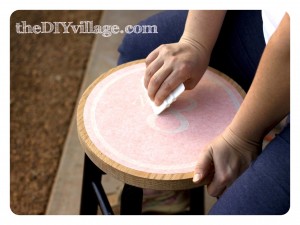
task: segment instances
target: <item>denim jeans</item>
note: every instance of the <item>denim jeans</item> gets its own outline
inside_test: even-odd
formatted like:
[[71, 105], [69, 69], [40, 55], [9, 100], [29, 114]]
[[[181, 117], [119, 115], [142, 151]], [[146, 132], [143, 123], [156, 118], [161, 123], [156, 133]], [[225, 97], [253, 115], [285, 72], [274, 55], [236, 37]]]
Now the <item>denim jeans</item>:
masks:
[[[209, 214], [283, 214], [288, 211], [290, 202], [290, 143], [289, 145], [290, 130], [288, 124], [283, 131], [272, 141], [251, 165], [226, 191], [212, 208]], [[218, 38], [212, 53], [209, 65], [231, 77], [246, 91], [248, 91], [254, 76], [263, 51], [265, 47], [265, 43], [263, 35], [261, 12], [252, 10], [233, 10], [227, 12]], [[181, 11], [166, 11], [159, 13], [144, 20], [139, 23], [141, 25], [157, 25], [157, 34], [127, 34], [118, 49], [120, 54], [117, 64], [122, 64], [134, 60], [146, 58], [149, 53], [157, 47], [162, 44], [178, 42], [183, 32], [187, 15], [187, 11], [179, 10]]]

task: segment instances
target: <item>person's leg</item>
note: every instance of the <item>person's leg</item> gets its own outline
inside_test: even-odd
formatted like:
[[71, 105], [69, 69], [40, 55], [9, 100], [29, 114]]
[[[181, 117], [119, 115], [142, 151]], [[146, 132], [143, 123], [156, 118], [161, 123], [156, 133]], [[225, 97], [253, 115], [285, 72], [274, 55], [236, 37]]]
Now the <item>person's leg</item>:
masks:
[[251, 84], [257, 68], [260, 59], [265, 46], [265, 41], [263, 35], [263, 31], [261, 11], [253, 10], [229, 10], [226, 15], [218, 38], [211, 56], [210, 66], [224, 73], [229, 76], [242, 86], [243, 89], [247, 92]]
[[252, 164], [223, 194], [209, 212], [209, 214], [220, 215], [225, 215], [229, 214], [234, 215], [281, 215], [288, 212], [290, 205], [290, 125], [288, 124], [280, 134], [271, 142], [269, 144], [257, 159]]
[[172, 11], [164, 11], [160, 13], [154, 15], [140, 22], [139, 25], [157, 25], [157, 33], [139, 34], [132, 33], [130, 34], [126, 34], [118, 50], [120, 54], [118, 61], [118, 65], [135, 60], [140, 59], [146, 58], [149, 53], [162, 44], [178, 42], [183, 32], [187, 15], [187, 11], [181, 10]]

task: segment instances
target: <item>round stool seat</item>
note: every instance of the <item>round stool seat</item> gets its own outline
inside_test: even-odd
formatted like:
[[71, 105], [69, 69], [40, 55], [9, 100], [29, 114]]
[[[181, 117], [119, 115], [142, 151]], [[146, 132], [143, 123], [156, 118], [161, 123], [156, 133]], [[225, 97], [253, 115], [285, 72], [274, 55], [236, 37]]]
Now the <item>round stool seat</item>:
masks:
[[198, 84], [193, 90], [186, 91], [167, 109], [159, 115], [155, 115], [150, 105], [149, 98], [143, 84], [144, 75], [146, 67], [144, 61], [139, 60], [119, 66], [103, 74], [90, 85], [82, 96], [78, 106], [77, 115], [77, 123], [79, 139], [89, 158], [103, 171], [126, 183], [137, 187], [164, 190], [177, 190], [193, 188], [197, 186], [192, 182], [193, 172], [199, 153], [203, 147], [223, 131], [231, 121], [238, 109], [245, 94], [237, 84], [225, 75], [211, 68], [207, 70]]

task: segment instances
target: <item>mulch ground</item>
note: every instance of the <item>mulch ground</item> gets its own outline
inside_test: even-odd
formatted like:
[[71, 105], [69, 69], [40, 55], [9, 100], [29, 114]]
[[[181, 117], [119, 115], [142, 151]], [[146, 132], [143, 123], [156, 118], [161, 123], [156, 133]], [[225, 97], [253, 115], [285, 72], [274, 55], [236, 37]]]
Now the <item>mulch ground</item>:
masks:
[[101, 11], [15, 11], [11, 17], [11, 49], [11, 59], [10, 113], [10, 186], [11, 210], [17, 214], [44, 214], [57, 170], [63, 147], [71, 119], [89, 55], [95, 35], [91, 34], [16, 34], [16, 23], [23, 21], [33, 25], [46, 21], [52, 22], [57, 21], [67, 22], [71, 21], [78, 25], [80, 21], [93, 21], [98, 24], [101, 15]]

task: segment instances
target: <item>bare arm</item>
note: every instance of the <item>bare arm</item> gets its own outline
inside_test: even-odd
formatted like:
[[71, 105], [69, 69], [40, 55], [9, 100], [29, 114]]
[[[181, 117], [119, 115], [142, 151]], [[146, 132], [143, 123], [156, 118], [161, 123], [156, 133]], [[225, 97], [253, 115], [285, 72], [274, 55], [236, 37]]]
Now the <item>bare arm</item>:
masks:
[[[278, 28], [271, 38], [265, 49], [260, 62], [253, 82], [241, 106], [232, 122], [223, 133], [202, 150], [195, 168], [194, 182], [198, 182], [208, 183], [208, 193], [213, 196], [219, 196], [249, 165], [256, 156], [261, 148], [261, 143], [266, 133], [289, 113], [290, 109], [290, 36], [289, 17], [286, 13]], [[207, 182], [208, 177], [214, 174], [211, 179]]]
[[226, 11], [217, 10], [215, 11], [207, 10], [199, 11], [195, 11], [191, 10], [188, 15], [186, 23], [184, 32], [180, 40], [185, 40], [189, 42], [194, 45], [198, 48], [202, 50], [203, 49], [205, 50], [208, 56], [210, 56], [222, 25], [226, 12]]
[[187, 89], [193, 89], [199, 81], [207, 68], [209, 61], [211, 52], [218, 36], [225, 15], [225, 11], [190, 11], [187, 18], [184, 32], [179, 42], [177, 43], [162, 45], [150, 53], [146, 59], [146, 65], [147, 67], [144, 82], [146, 88], [147, 88], [149, 97], [159, 106], [165, 99], [179, 84], [184, 83]]
[[286, 14], [275, 33], [272, 36], [266, 47], [257, 70], [255, 78], [245, 99], [231, 125], [231, 129], [239, 133], [242, 137], [246, 137], [254, 141], [262, 141], [262, 138], [281, 120], [289, 113], [290, 107], [290, 37], [289, 16]]

